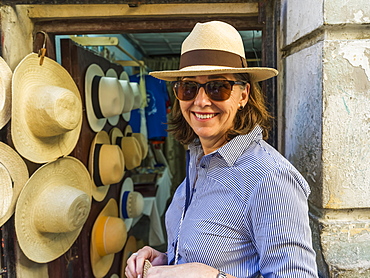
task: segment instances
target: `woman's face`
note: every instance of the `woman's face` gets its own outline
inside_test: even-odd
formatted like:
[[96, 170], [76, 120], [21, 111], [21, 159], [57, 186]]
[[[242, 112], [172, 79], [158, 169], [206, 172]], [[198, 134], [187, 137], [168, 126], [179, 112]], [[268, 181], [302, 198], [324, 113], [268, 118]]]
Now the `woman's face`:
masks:
[[[209, 98], [205, 92], [204, 88], [200, 88], [198, 93], [194, 100], [188, 101], [179, 101], [181, 110], [184, 117], [188, 123], [199, 137], [202, 144], [209, 143], [213, 144], [218, 147], [223, 145], [226, 141], [225, 133], [232, 127], [235, 116], [240, 105], [245, 106], [248, 100], [249, 90], [250, 86], [247, 83], [245, 87], [240, 85], [234, 85], [229, 99], [222, 101], [214, 101]], [[190, 77], [184, 77], [183, 81], [193, 81], [202, 84], [212, 80], [224, 80], [237, 81], [233, 75], [234, 74], [222, 74], [218, 75], [214, 75]]]

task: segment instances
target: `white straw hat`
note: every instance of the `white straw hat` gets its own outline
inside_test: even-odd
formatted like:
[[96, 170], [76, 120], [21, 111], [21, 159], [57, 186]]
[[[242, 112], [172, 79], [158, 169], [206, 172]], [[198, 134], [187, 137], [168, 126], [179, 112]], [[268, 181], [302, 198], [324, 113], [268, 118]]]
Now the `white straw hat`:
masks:
[[10, 68], [3, 58], [1, 56], [0, 59], [0, 129], [1, 129], [7, 124], [10, 119], [11, 115], [11, 103], [12, 97], [11, 92], [12, 72]]
[[112, 198], [107, 203], [96, 219], [92, 229], [91, 235], [90, 254], [90, 259], [93, 273], [96, 278], [104, 277], [112, 266], [115, 254], [121, 251], [127, 239], [127, 232], [125, 222], [118, 215], [118, 206], [116, 200]]
[[122, 151], [120, 147], [114, 144], [111, 144], [109, 136], [106, 131], [102, 130], [96, 134], [91, 144], [88, 166], [91, 176], [93, 184], [93, 189], [92, 193], [95, 200], [100, 202], [104, 199], [109, 189], [111, 184], [119, 183], [122, 179], [125, 173], [125, 159]]
[[60, 157], [70, 154], [74, 148], [79, 138], [82, 122], [82, 105], [80, 93], [73, 79], [63, 67], [53, 60], [45, 57], [42, 65], [38, 65], [40, 59], [36, 53], [31, 53], [24, 58], [18, 65], [14, 71], [12, 83], [12, 93], [13, 93], [11, 133], [12, 138], [15, 148], [22, 156], [31, 161], [37, 163], [43, 163], [53, 161]]
[[144, 200], [142, 194], [139, 192], [134, 191], [134, 187], [133, 180], [128, 176], [124, 181], [121, 188], [119, 208], [120, 216], [125, 222], [127, 230], [128, 232], [131, 227], [133, 219], [141, 215], [143, 211], [144, 207]]
[[40, 263], [47, 263], [57, 258], [66, 252], [72, 245], [79, 235], [82, 228], [88, 217], [91, 206], [91, 181], [90, 176], [85, 166], [77, 159], [73, 157], [65, 157], [43, 165], [34, 172], [24, 187], [19, 196], [15, 212], [15, 226], [17, 237], [20, 247], [26, 256], [31, 260]]
[[102, 130], [107, 121], [107, 118], [120, 116], [123, 108], [123, 91], [117, 78], [113, 77], [106, 77], [99, 65], [95, 64], [91, 64], [87, 69], [85, 77], [85, 97], [87, 118], [90, 126], [93, 131], [98, 132]]
[[125, 100], [124, 107], [122, 112], [122, 116], [124, 120], [128, 122], [130, 120], [131, 112], [132, 108], [133, 110], [134, 100], [134, 93], [127, 73], [123, 71], [120, 75], [120, 76], [119, 80], [123, 88], [123, 89], [125, 96]]
[[[113, 126], [117, 125], [119, 121], [120, 117], [120, 114], [118, 114], [114, 116], [108, 118], [108, 122]], [[117, 78], [118, 82], [118, 75], [116, 71], [112, 68], [108, 69], [105, 75], [106, 77], [110, 77]], [[122, 108], [123, 109], [125, 102], [125, 100], [124, 89], [122, 85], [122, 89], [121, 91], [120, 89], [120, 95], [119, 93], [120, 99], [119, 101], [122, 103], [120, 105]], [[123, 85], [121, 83], [119, 84]]]
[[150, 72], [149, 74], [159, 79], [170, 81], [176, 81], [178, 77], [190, 76], [222, 74], [231, 73], [248, 73], [252, 82], [262, 81], [278, 75], [278, 71], [272, 68], [260, 67], [247, 67], [243, 42], [241, 37], [237, 30], [229, 24], [219, 21], [212, 21], [204, 23], [197, 23], [182, 45], [179, 70], [161, 71]]
[[133, 91], [134, 98], [134, 102], [132, 110], [139, 109], [141, 107], [142, 103], [142, 95], [141, 95], [139, 83], [135, 82], [130, 82], [131, 87]]
[[16, 202], [21, 191], [23, 187], [27, 181], [29, 177], [28, 169], [24, 161], [14, 149], [4, 143], [0, 142], [0, 208], [0, 227], [13, 215], [15, 208]]

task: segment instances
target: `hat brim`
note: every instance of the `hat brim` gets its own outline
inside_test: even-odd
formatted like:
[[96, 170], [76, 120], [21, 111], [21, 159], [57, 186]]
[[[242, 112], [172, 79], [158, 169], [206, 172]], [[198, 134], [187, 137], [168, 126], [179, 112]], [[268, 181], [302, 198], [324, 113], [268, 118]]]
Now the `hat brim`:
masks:
[[131, 236], [128, 237], [126, 244], [125, 244], [121, 262], [121, 278], [126, 278], [125, 271], [125, 269], [127, 265], [127, 261], [130, 256], [139, 249], [137, 247], [137, 242], [135, 237], [131, 235]]
[[1, 129], [7, 124], [10, 119], [11, 115], [11, 108], [12, 96], [11, 91], [12, 73], [11, 69], [2, 57], [0, 57], [0, 129]]
[[248, 73], [252, 82], [257, 82], [265, 80], [274, 77], [279, 73], [276, 69], [264, 67], [257, 67], [237, 68], [218, 66], [188, 66], [190, 67], [183, 68], [179, 70], [161, 71], [155, 71], [148, 73], [152, 76], [162, 80], [169, 81], [176, 81], [180, 77], [190, 76], [209, 75], [223, 74], [232, 73]]
[[103, 277], [107, 274], [113, 263], [114, 257], [115, 254], [108, 254], [102, 257], [98, 253], [96, 245], [96, 231], [98, 219], [104, 216], [118, 217], [118, 207], [117, 203], [115, 199], [111, 198], [99, 214], [96, 219], [93, 226], [91, 234], [90, 255], [91, 264], [93, 273], [95, 277]]
[[12, 82], [12, 91], [13, 95], [12, 110], [12, 130], [11, 135], [15, 148], [22, 156], [31, 161], [37, 163], [43, 163], [53, 161], [60, 157], [70, 154], [76, 145], [80, 134], [82, 123], [82, 101], [81, 104], [81, 115], [80, 120], [75, 128], [63, 134], [57, 136], [49, 137], [45, 140], [39, 137], [36, 137], [29, 127], [27, 121], [27, 112], [26, 110], [28, 98], [26, 97], [31, 91], [39, 86], [54, 86], [64, 88], [74, 93], [77, 98], [81, 101], [81, 96], [76, 84], [70, 75], [60, 64], [49, 58], [45, 57], [41, 67], [39, 64], [40, 59], [36, 53], [32, 53], [28, 55], [19, 63], [14, 72]]
[[97, 186], [95, 183], [94, 178], [94, 164], [100, 162], [98, 161], [94, 161], [95, 147], [96, 144], [110, 144], [110, 140], [109, 136], [107, 132], [102, 130], [96, 134], [91, 144], [90, 149], [88, 167], [91, 176], [92, 184], [92, 189], [93, 187], [92, 194], [94, 199], [99, 202], [103, 200], [109, 191], [110, 185]]
[[[6, 170], [10, 178], [9, 183], [4, 185], [8, 188], [0, 188], [0, 195], [2, 199], [3, 204], [2, 209], [0, 212], [0, 227], [13, 215], [15, 208], [16, 202], [20, 193], [22, 189], [26, 183], [29, 177], [29, 173], [26, 165], [24, 161], [14, 149], [4, 143], [0, 142], [0, 163]], [[1, 178], [2, 182], [5, 179]]]
[[120, 193], [119, 212], [121, 218], [124, 219], [127, 231], [131, 228], [133, 220], [132, 218], [124, 218], [123, 213], [122, 215], [123, 195], [126, 191], [132, 192], [134, 190], [134, 186], [133, 181], [130, 177], [127, 177], [123, 183], [121, 189]]
[[92, 93], [91, 86], [92, 88], [92, 83], [94, 76], [99, 76], [103, 77], [105, 76], [104, 72], [99, 65], [95, 64], [91, 64], [87, 69], [86, 71], [85, 78], [85, 98], [86, 112], [88, 121], [91, 128], [94, 132], [98, 132], [102, 130], [105, 125], [107, 121], [107, 118], [97, 118], [94, 112], [93, 106]]
[[73, 157], [64, 157], [53, 162], [47, 163], [36, 170], [27, 182], [21, 192], [18, 199], [15, 212], [15, 227], [18, 241], [21, 248], [25, 255], [31, 260], [40, 263], [47, 263], [59, 257], [69, 249], [78, 237], [83, 226], [71, 232], [59, 233], [42, 233], [38, 231], [34, 225], [35, 221], [33, 213], [37, 204], [37, 198], [44, 190], [52, 190], [59, 185], [67, 185], [78, 189], [85, 192], [89, 196], [91, 202], [91, 183], [90, 176], [85, 166], [77, 159]]

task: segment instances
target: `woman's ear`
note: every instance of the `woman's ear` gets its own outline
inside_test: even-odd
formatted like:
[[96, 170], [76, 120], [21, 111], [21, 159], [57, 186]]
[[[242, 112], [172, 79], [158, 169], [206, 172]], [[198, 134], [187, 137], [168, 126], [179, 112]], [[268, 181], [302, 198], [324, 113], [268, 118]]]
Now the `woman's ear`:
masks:
[[247, 83], [241, 94], [240, 104], [244, 107], [247, 103], [249, 98], [250, 89], [250, 85], [251, 84]]

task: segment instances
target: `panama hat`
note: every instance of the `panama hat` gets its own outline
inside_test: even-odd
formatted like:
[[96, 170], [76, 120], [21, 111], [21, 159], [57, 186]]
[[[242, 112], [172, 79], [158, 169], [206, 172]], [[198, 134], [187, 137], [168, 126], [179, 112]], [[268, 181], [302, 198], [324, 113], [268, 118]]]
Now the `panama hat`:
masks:
[[144, 207], [144, 200], [142, 194], [134, 191], [134, 187], [133, 180], [128, 176], [123, 183], [121, 188], [120, 197], [119, 209], [120, 213], [120, 217], [125, 220], [127, 231], [131, 228], [132, 223], [133, 219], [141, 215], [143, 211]]
[[15, 208], [16, 202], [21, 191], [23, 187], [27, 181], [29, 177], [28, 169], [24, 161], [14, 149], [4, 143], [0, 142], [0, 209], [0, 227], [13, 215]]
[[[113, 126], [117, 125], [119, 121], [121, 113], [108, 118], [108, 122]], [[118, 75], [116, 71], [112, 68], [108, 69], [105, 75], [106, 77], [110, 77], [117, 78], [118, 82]], [[122, 108], [123, 110], [125, 101], [124, 89], [121, 83], [119, 82], [122, 87], [122, 90], [118, 90], [120, 91], [119, 97], [120, 95], [120, 105]]]
[[142, 103], [142, 95], [141, 95], [139, 83], [135, 82], [130, 82], [131, 87], [132, 87], [134, 98], [134, 102], [132, 110], [139, 109], [141, 107]]
[[102, 130], [107, 121], [107, 118], [111, 118], [114, 120], [120, 115], [123, 108], [123, 95], [122, 88], [116, 77], [106, 77], [100, 66], [96, 64], [92, 64], [86, 69], [85, 80], [85, 97], [87, 118], [90, 126], [93, 131], [98, 132]]
[[102, 201], [105, 197], [111, 184], [115, 184], [121, 181], [125, 172], [125, 160], [121, 148], [115, 144], [111, 144], [109, 136], [106, 131], [102, 130], [96, 134], [91, 144], [89, 158], [88, 166], [91, 176], [93, 184], [93, 188], [92, 195], [96, 201]]
[[12, 130], [11, 135], [16, 150], [25, 158], [36, 163], [43, 163], [53, 161], [62, 156], [68, 155], [74, 148], [79, 138], [82, 122], [82, 103], [80, 93], [73, 79], [63, 67], [53, 60], [45, 57], [42, 65], [38, 65], [40, 59], [36, 53], [31, 53], [24, 58], [17, 66], [14, 72], [12, 82]]
[[141, 133], [133, 133], [130, 125], [127, 125], [125, 129], [125, 136], [131, 136], [135, 137], [138, 141], [141, 149], [142, 157], [142, 161], [147, 156], [148, 150], [148, 143], [147, 139], [145, 135]]
[[31, 260], [40, 263], [47, 263], [57, 258], [66, 252], [70, 248], [77, 238], [89, 214], [91, 206], [91, 181], [90, 176], [85, 166], [76, 158], [68, 156], [46, 164], [37, 169], [26, 183], [19, 196], [15, 212], [15, 226], [17, 237], [20, 247], [26, 256]]
[[12, 72], [8, 65], [2, 57], [0, 57], [0, 129], [1, 129], [7, 124], [10, 119], [11, 115], [11, 98], [12, 100], [11, 91]]
[[130, 120], [131, 112], [132, 108], [133, 110], [134, 100], [134, 93], [127, 73], [123, 71], [120, 75], [119, 81], [123, 88], [125, 99], [124, 107], [122, 112], [122, 116], [124, 120], [128, 122]]
[[119, 128], [115, 127], [111, 129], [110, 133], [110, 137], [111, 143], [120, 146], [121, 149], [123, 153], [125, 160], [126, 169], [131, 170], [141, 165], [142, 157], [141, 149], [140, 145], [136, 138], [131, 136], [124, 136], [122, 132]]
[[260, 67], [247, 67], [243, 42], [241, 37], [237, 30], [232, 26], [224, 22], [218, 21], [211, 21], [204, 23], [197, 23], [187, 38], [183, 41], [182, 45], [179, 70], [161, 71], [155, 71], [148, 73], [159, 79], [170, 81], [176, 81], [178, 77], [190, 76], [207, 75], [234, 73], [248, 73], [252, 82], [256, 82], [268, 79], [277, 75], [278, 71], [272, 68]]
[[129, 236], [123, 249], [123, 252], [121, 264], [121, 278], [126, 278], [125, 271], [125, 269], [127, 265], [127, 261], [130, 256], [138, 250], [136, 238], [135, 237], [131, 235], [132, 236]]
[[122, 250], [127, 239], [127, 232], [125, 223], [122, 219], [118, 217], [118, 206], [115, 199], [111, 198], [99, 214], [94, 223], [91, 234], [90, 255], [92, 270], [95, 277], [103, 277], [107, 274], [113, 263], [114, 255]]

